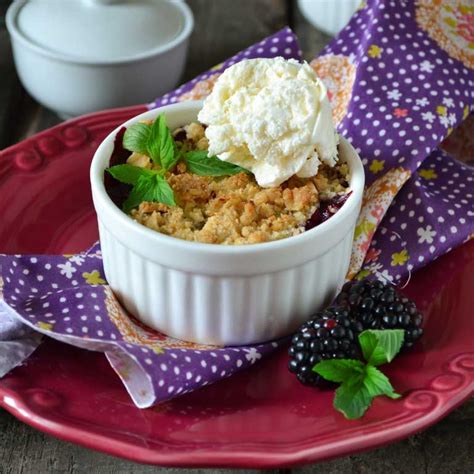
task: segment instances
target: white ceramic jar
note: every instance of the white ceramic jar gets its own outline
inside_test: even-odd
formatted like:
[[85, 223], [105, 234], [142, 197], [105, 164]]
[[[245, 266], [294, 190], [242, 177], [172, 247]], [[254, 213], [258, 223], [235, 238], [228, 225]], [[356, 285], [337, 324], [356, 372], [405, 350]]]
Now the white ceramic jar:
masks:
[[94, 204], [98, 219], [105, 274], [113, 291], [128, 310], [146, 324], [173, 337], [205, 344], [236, 345], [260, 342], [285, 336], [293, 331], [313, 313], [329, 303], [343, 283], [348, 268], [355, 224], [360, 209], [364, 184], [364, 173], [360, 158], [348, 142], [342, 138], [339, 148], [341, 159], [347, 162], [350, 168], [350, 186], [353, 192], [340, 210], [326, 222], [300, 235], [277, 241], [259, 244], [229, 246], [191, 242], [160, 234], [134, 221], [120, 210], [110, 199], [104, 186], [104, 171], [108, 166], [118, 130], [144, 119], [153, 119], [162, 112], [166, 115], [168, 125], [173, 128], [195, 121], [203, 103], [198, 101], [174, 104], [147, 112], [132, 119], [112, 132], [97, 149], [91, 165], [91, 182]]
[[193, 28], [193, 15], [185, 2], [174, 0], [54, 0], [14, 0], [7, 13], [6, 22], [11, 37], [15, 63], [19, 77], [26, 90], [39, 102], [64, 117], [115, 107], [145, 103], [170, 90], [177, 85], [183, 70], [187, 52], [189, 36]]

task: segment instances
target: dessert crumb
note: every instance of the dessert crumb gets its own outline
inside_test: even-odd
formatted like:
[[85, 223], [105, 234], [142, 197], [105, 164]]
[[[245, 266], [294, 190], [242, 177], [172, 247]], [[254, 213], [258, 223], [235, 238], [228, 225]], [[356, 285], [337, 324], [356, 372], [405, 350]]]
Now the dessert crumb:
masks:
[[[332, 168], [325, 164], [321, 164], [317, 176], [310, 178], [299, 178], [294, 176], [279, 186], [272, 188], [263, 188], [259, 186], [252, 175], [241, 173], [231, 176], [218, 177], [200, 176], [187, 171], [185, 163], [181, 162], [165, 177], [174, 191], [177, 206], [170, 206], [156, 202], [142, 202], [130, 215], [138, 222], [161, 233], [186, 240], [207, 243], [230, 245], [259, 243], [282, 239], [303, 233], [307, 222], [320, 205], [321, 200], [330, 199], [339, 194], [348, 193], [348, 167], [345, 163], [338, 164]], [[176, 129], [173, 133], [173, 137], [189, 149], [206, 150], [208, 145], [204, 126], [195, 122]], [[127, 162], [136, 166], [152, 167], [151, 161], [144, 155], [133, 153]]]

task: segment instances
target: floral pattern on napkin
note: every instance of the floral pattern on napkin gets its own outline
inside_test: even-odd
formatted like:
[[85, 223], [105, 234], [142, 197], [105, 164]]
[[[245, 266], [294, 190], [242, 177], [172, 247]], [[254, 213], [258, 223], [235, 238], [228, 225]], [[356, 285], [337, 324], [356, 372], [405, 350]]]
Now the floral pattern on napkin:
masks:
[[[365, 167], [367, 184], [364, 203], [357, 227], [348, 277], [370, 277], [398, 284], [406, 284], [412, 272], [471, 238], [474, 233], [473, 169], [454, 159], [438, 148], [440, 143], [467, 119], [470, 111], [474, 109], [473, 43], [465, 43], [472, 38], [473, 13], [466, 1], [452, 0], [445, 2], [402, 0], [379, 1], [371, 0], [358, 10], [347, 27], [323, 51], [311, 64], [331, 92], [331, 99], [338, 130], [358, 151]], [[471, 133], [464, 133], [460, 144], [450, 146], [458, 150], [471, 140], [474, 124], [472, 120]], [[383, 201], [383, 205], [373, 201], [375, 188], [378, 201]], [[355, 79], [352, 83], [352, 66], [356, 69]], [[338, 70], [337, 64], [347, 65]]]
[[328, 97], [331, 103], [333, 117], [335, 125], [339, 124], [346, 114], [350, 101], [357, 71], [356, 67], [351, 58], [343, 55], [336, 55], [330, 54], [328, 55], [323, 55], [311, 61], [310, 64], [316, 73], [323, 81], [328, 91]]
[[474, 4], [469, 0], [445, 0], [441, 1], [425, 0], [418, 0], [416, 6], [416, 20], [419, 26], [444, 50], [451, 56], [464, 63], [467, 67], [474, 68]]

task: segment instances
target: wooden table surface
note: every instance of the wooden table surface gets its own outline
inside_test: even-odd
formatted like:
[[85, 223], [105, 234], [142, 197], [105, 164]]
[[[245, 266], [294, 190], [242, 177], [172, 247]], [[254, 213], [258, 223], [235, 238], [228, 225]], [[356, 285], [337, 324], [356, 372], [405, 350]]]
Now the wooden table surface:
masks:
[[[301, 16], [296, 8], [296, 2], [288, 0], [187, 0], [195, 15], [196, 23], [183, 80], [187, 80], [251, 44], [289, 24], [299, 37], [305, 59], [310, 59], [330, 40], [328, 36], [312, 28]], [[315, 465], [292, 470], [296, 473], [418, 473], [474, 473], [474, 400], [470, 400], [434, 427], [412, 437], [384, 448]], [[139, 465], [118, 459], [61, 441], [37, 431], [18, 421], [11, 415], [0, 409], [0, 474], [15, 473], [107, 473], [190, 472], [199, 472], [194, 470], [176, 470]], [[4, 22], [4, 14], [10, 1], [0, 0], [0, 150], [37, 132], [60, 122], [59, 118], [30, 98], [21, 86], [15, 72], [10, 49], [10, 45]], [[229, 470], [208, 470], [222, 474]], [[248, 469], [236, 472], [256, 472]]]

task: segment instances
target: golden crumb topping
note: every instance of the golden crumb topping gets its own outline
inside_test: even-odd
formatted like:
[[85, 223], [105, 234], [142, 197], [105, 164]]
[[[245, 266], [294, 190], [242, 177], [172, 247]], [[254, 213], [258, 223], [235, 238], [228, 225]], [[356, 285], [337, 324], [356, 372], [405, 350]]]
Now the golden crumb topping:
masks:
[[[184, 163], [180, 162], [166, 178], [174, 192], [177, 207], [155, 202], [142, 202], [139, 207], [131, 211], [131, 216], [138, 222], [161, 233], [190, 241], [219, 244], [246, 244], [266, 242], [297, 235], [305, 231], [305, 224], [320, 205], [320, 200], [325, 200], [348, 191], [347, 177], [349, 172], [346, 164], [339, 164], [332, 168], [326, 165], [321, 165], [316, 177], [304, 179], [293, 177], [278, 187], [272, 188], [263, 188], [258, 185], [252, 175], [241, 173], [230, 176], [217, 177], [201, 176], [188, 172]], [[190, 149], [207, 150], [207, 140], [204, 134], [204, 127], [198, 123], [192, 123], [173, 132], [175, 140], [183, 143]], [[127, 163], [142, 167], [152, 167], [151, 162], [146, 156], [133, 153]]]

